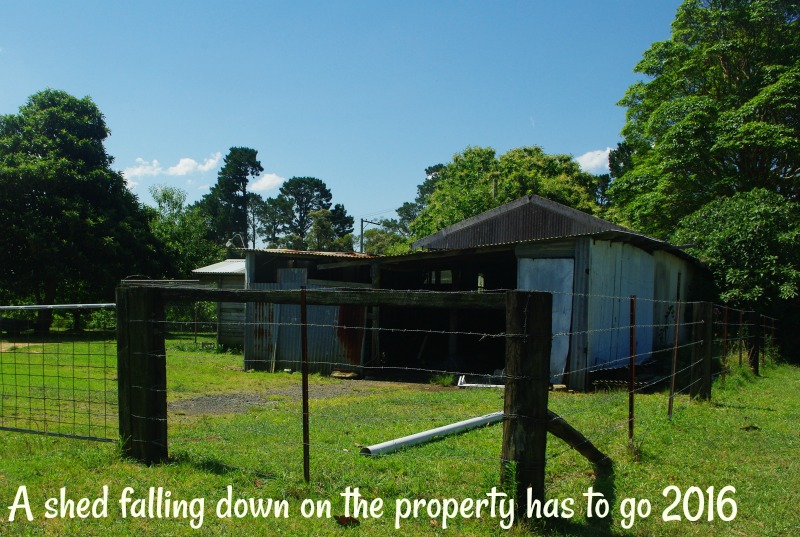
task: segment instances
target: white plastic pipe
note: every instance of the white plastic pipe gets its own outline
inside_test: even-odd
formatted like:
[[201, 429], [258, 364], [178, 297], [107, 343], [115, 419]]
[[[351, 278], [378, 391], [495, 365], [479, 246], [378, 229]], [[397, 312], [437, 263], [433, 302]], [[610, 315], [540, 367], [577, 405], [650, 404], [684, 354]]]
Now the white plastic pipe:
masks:
[[454, 434], [497, 422], [502, 421], [503, 417], [503, 411], [501, 411], [473, 418], [426, 431], [367, 447], [362, 448], [360, 454], [374, 456], [393, 452], [403, 448], [431, 441], [436, 438]]

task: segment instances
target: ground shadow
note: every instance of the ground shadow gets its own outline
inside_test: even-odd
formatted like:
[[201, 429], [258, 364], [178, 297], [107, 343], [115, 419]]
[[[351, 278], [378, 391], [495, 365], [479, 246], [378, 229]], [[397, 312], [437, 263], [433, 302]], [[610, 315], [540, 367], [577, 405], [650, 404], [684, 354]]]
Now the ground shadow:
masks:
[[[594, 516], [581, 523], [575, 522], [571, 519], [558, 518], [545, 520], [543, 528], [546, 535], [569, 535], [578, 537], [601, 536], [611, 536], [615, 516], [618, 512], [616, 493], [614, 468], [613, 463], [605, 467], [595, 466], [595, 477], [591, 486], [593, 494], [601, 493], [608, 504], [608, 514], [604, 517]], [[581, 495], [574, 499], [575, 512], [581, 511], [585, 512], [587, 497]], [[595, 504], [601, 496], [595, 496]]]

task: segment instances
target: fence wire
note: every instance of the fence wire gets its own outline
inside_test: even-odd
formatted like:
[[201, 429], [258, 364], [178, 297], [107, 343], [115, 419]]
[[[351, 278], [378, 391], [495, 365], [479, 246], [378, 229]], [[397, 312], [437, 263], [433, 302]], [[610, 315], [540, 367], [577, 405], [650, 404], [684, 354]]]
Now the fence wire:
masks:
[[[2, 307], [0, 313], [0, 429], [5, 430], [104, 441], [115, 441], [118, 437], [118, 405], [116, 375], [116, 347], [112, 308], [113, 304]], [[52, 324], [46, 333], [36, 329], [36, 316], [46, 311], [46, 318], [52, 317]]]

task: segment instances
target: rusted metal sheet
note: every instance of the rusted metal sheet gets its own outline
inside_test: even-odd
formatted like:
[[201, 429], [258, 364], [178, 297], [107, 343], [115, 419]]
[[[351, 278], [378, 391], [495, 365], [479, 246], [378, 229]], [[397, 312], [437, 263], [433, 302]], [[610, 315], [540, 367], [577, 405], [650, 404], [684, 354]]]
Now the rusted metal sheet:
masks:
[[[356, 306], [307, 306], [307, 349], [310, 371], [328, 374], [336, 369], [356, 370], [360, 368], [364, 336], [365, 308]], [[268, 370], [299, 369], [301, 357], [300, 322], [300, 308], [296, 305], [259, 304], [247, 303], [247, 313], [245, 355], [245, 364], [251, 368]], [[329, 283], [307, 282], [305, 269], [278, 269], [278, 283], [249, 285], [254, 289], [297, 289], [304, 285], [309, 289], [322, 289], [330, 287]], [[336, 284], [351, 287], [351, 283]]]
[[521, 198], [448, 227], [437, 233], [414, 242], [413, 248], [450, 249], [467, 248], [476, 246], [519, 242], [564, 237], [571, 237], [610, 230], [619, 231], [629, 231], [622, 227], [538, 196], [531, 196]]

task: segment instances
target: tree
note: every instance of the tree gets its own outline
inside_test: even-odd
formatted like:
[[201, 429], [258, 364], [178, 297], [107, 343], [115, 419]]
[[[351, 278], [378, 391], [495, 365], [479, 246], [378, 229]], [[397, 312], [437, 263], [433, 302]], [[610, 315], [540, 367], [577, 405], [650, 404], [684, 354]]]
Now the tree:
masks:
[[224, 159], [224, 163], [218, 174], [218, 181], [201, 200], [199, 204], [217, 240], [222, 243], [231, 238], [234, 234], [239, 233], [244, 237], [248, 237], [248, 192], [247, 187], [250, 179], [258, 176], [264, 170], [257, 157], [257, 151], [253, 149], [244, 147], [232, 147]]
[[247, 231], [246, 240], [250, 242], [255, 249], [258, 236], [259, 236], [259, 231], [263, 226], [261, 219], [266, 211], [266, 202], [258, 193], [248, 192], [247, 195]]
[[292, 209], [291, 202], [287, 199], [280, 196], [274, 198], [267, 198], [263, 204], [259, 204], [256, 209], [256, 214], [259, 225], [257, 231], [258, 234], [269, 248], [276, 248], [281, 246], [282, 242], [282, 238], [286, 229], [286, 223], [291, 217]]
[[352, 234], [354, 230], [354, 218], [348, 215], [344, 205], [336, 203], [333, 207], [330, 217], [332, 226], [338, 238], [350, 234]]
[[295, 249], [305, 249], [307, 246], [305, 238], [312, 223], [310, 212], [330, 209], [332, 195], [325, 183], [319, 179], [310, 177], [292, 177], [281, 185], [278, 205], [289, 208], [284, 223], [285, 241], [288, 246]]
[[371, 228], [364, 230], [364, 252], [375, 255], [396, 255], [406, 253], [410, 251], [410, 245], [408, 229], [403, 227], [402, 220], [394, 219], [380, 219], [378, 222], [378, 227]]
[[795, 201], [800, 193], [800, 18], [800, 5], [794, 0], [687, 0], [678, 10], [670, 40], [653, 43], [634, 70], [650, 79], [633, 84], [619, 104], [627, 108], [627, 121], [623, 129], [624, 143], [613, 156], [615, 179], [609, 193], [625, 220], [637, 229], [666, 239], [679, 221], [715, 199], [761, 187]]
[[682, 220], [675, 234], [675, 239], [692, 245], [690, 252], [708, 264], [720, 289], [720, 296], [725, 302], [741, 308], [764, 310], [783, 300], [797, 299], [800, 291], [800, 205], [788, 201], [782, 195], [760, 188], [712, 201], [695, 213]]
[[325, 209], [321, 209], [308, 213], [312, 223], [306, 237], [308, 248], [315, 251], [353, 251], [353, 239], [351, 233], [345, 233], [341, 235], [334, 220], [334, 215], [332, 211]]
[[541, 148], [533, 146], [514, 149], [497, 158], [493, 148], [469, 147], [461, 153], [454, 155], [453, 160], [438, 171], [433, 191], [426, 197], [426, 204], [409, 226], [411, 233], [418, 238], [434, 233], [445, 227], [513, 200], [525, 195], [537, 194], [591, 214], [599, 211], [597, 178], [581, 170], [579, 165], [568, 155], [547, 155]]
[[199, 208], [186, 206], [186, 192], [178, 188], [164, 185], [150, 187], [150, 192], [156, 204], [156, 208], [152, 211], [150, 222], [152, 232], [161, 242], [172, 265], [167, 275], [176, 278], [190, 278], [192, 270], [221, 260], [224, 255], [224, 250], [205, 226]]
[[[32, 95], [16, 114], [0, 116], [0, 247], [3, 261], [0, 265], [0, 289], [5, 299], [50, 304], [61, 302], [112, 300], [114, 288], [119, 279], [131, 274], [160, 276], [165, 261], [161, 247], [150, 231], [146, 214], [136, 197], [127, 189], [122, 175], [110, 168], [113, 158], [105, 151], [104, 142], [109, 133], [103, 116], [89, 96], [79, 99], [63, 91], [49, 89]], [[48, 311], [39, 316], [38, 330], [48, 331], [52, 317]]]

